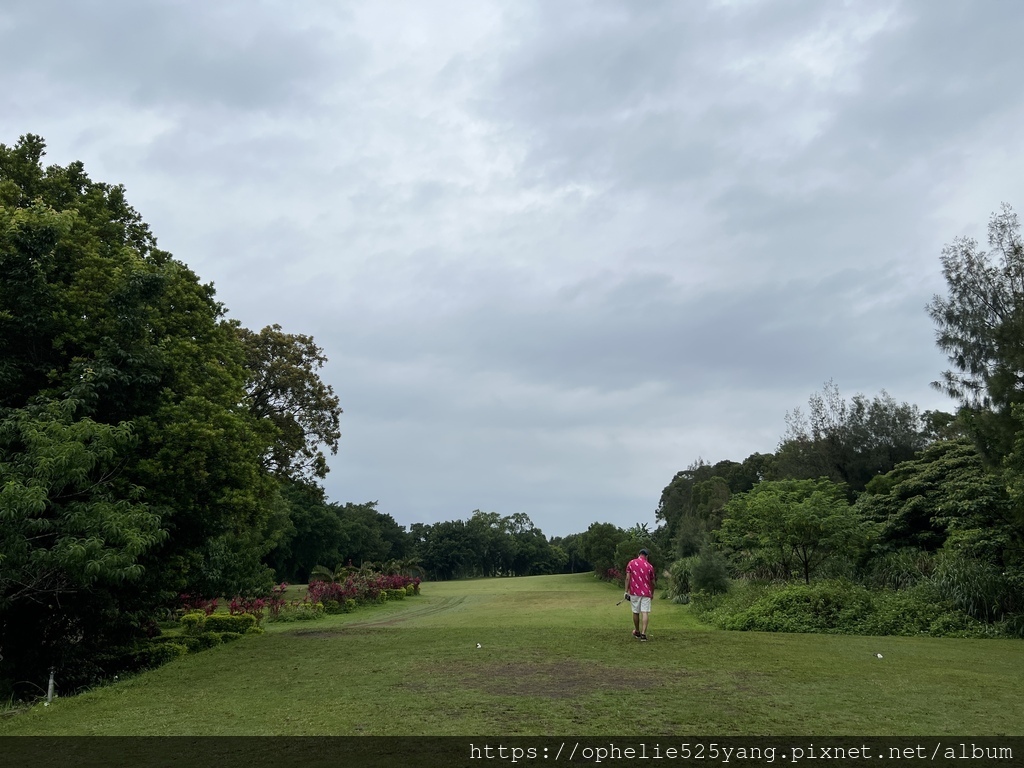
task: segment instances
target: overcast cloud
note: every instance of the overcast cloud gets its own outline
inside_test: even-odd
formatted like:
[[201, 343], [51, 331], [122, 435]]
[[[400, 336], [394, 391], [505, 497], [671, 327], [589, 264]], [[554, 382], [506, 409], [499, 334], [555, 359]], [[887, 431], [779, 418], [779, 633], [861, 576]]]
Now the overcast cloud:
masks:
[[844, 395], [888, 393], [923, 409], [956, 407], [929, 386], [946, 366], [924, 306], [944, 288], [938, 259], [943, 244], [965, 234], [984, 241], [986, 222], [1003, 200], [1024, 209], [1023, 5], [1015, 0], [622, 2], [406, 2], [338, 3], [21, 0], [0, 7], [0, 142], [10, 144], [29, 131], [47, 139], [49, 163], [82, 160], [93, 179], [120, 184], [165, 248], [215, 286], [230, 315], [254, 330], [279, 322], [287, 332], [312, 334], [331, 360], [324, 373], [344, 407], [342, 442], [326, 484], [332, 501], [374, 501], [401, 524], [466, 518], [476, 508], [508, 515], [524, 511], [549, 536], [581, 531], [594, 521], [651, 525], [662, 487], [699, 457], [712, 462], [776, 450], [789, 412], [833, 378]]

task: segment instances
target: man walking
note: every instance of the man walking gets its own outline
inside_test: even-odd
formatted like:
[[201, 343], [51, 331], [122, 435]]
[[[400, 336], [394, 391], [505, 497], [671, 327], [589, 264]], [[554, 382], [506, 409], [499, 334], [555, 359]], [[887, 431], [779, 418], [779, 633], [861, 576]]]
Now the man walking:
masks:
[[639, 550], [638, 557], [630, 561], [626, 569], [626, 596], [630, 598], [634, 628], [632, 635], [642, 641], [647, 641], [647, 631], [656, 576], [655, 570], [648, 560], [649, 551], [645, 548]]

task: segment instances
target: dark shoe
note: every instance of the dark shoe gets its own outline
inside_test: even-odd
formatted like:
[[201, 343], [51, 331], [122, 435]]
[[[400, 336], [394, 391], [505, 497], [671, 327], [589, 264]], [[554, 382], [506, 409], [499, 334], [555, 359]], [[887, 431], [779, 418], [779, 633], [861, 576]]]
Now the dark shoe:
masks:
[[639, 639], [642, 641], [647, 641], [648, 638], [647, 638], [646, 634], [639, 634]]
[[633, 630], [632, 635], [635, 638], [640, 639], [643, 637], [642, 636], [637, 630]]

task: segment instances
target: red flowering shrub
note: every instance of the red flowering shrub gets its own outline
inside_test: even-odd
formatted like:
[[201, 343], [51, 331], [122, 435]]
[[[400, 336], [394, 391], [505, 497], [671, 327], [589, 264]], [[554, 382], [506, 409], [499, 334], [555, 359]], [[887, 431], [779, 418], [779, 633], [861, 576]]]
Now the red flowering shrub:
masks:
[[182, 593], [179, 597], [179, 601], [185, 613], [200, 611], [204, 612], [206, 615], [210, 615], [216, 611], [218, 604], [217, 599], [210, 599]]
[[256, 616], [258, 622], [262, 621], [265, 611], [269, 610], [272, 617], [276, 617], [285, 603], [284, 594], [288, 587], [288, 583], [282, 583], [272, 588], [270, 597], [247, 597], [237, 596], [230, 602], [229, 611], [232, 615], [250, 614]]
[[343, 606], [350, 600], [363, 603], [376, 602], [383, 591], [397, 589], [405, 590], [411, 584], [417, 594], [421, 579], [401, 575], [365, 574], [355, 573], [348, 576], [344, 582], [313, 581], [308, 585], [307, 599], [312, 603], [334, 601]]

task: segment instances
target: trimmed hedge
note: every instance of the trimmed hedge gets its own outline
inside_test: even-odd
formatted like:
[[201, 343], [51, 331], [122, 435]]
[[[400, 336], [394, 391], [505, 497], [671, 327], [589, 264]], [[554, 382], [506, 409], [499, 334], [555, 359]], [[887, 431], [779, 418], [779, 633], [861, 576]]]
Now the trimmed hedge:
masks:
[[206, 617], [205, 627], [206, 631], [223, 633], [227, 632], [241, 634], [254, 631], [257, 626], [257, 618], [251, 614], [213, 614]]
[[275, 620], [284, 622], [314, 620], [323, 617], [326, 613], [326, 609], [323, 603], [317, 602], [315, 603], [299, 603], [285, 606], [279, 612]]
[[256, 617], [251, 614], [212, 614], [208, 615], [198, 612], [193, 612], [183, 615], [180, 622], [184, 636], [199, 636], [205, 633], [220, 633], [229, 632], [238, 634], [253, 633], [260, 631]]

